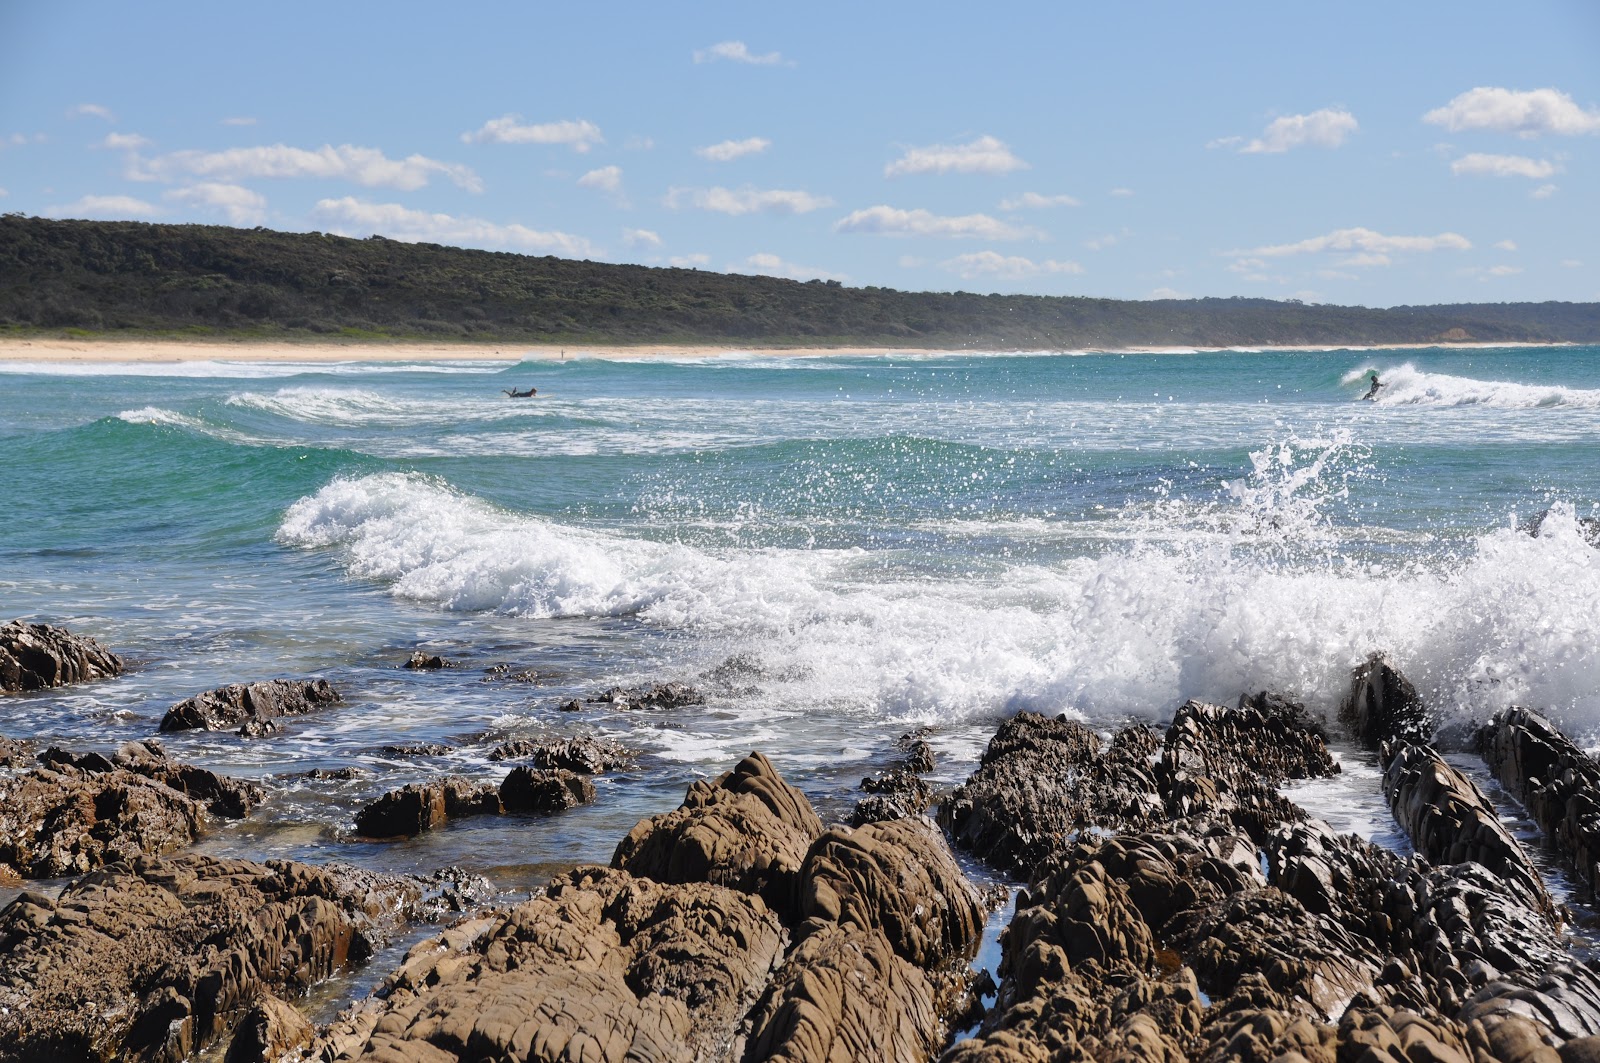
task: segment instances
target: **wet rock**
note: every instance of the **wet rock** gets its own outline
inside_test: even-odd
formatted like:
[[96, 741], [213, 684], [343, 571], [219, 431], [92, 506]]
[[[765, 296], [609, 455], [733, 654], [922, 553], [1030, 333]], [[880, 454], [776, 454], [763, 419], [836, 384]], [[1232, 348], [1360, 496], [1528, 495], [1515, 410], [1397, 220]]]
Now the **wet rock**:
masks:
[[538, 670], [530, 669], [514, 670], [514, 666], [504, 663], [486, 667], [482, 682], [495, 682], [499, 681], [523, 683], [532, 683], [538, 680], [541, 674]]
[[581, 805], [593, 803], [596, 793], [593, 783], [587, 778], [563, 769], [532, 769], [525, 766], [514, 768], [500, 785], [499, 798], [506, 811], [550, 815]]
[[489, 783], [473, 783], [456, 775], [441, 779], [411, 784], [386, 794], [362, 808], [355, 818], [355, 833], [370, 838], [410, 837], [442, 826], [448, 819], [483, 814], [499, 814], [502, 810], [501, 798], [497, 787]]
[[409, 658], [402, 667], [412, 670], [441, 670], [456, 667], [455, 662], [446, 659], [441, 656], [427, 654], [420, 650], [416, 650]]
[[1426, 744], [1432, 738], [1435, 722], [1416, 690], [1385, 653], [1375, 652], [1353, 672], [1350, 690], [1340, 707], [1339, 718], [1350, 727], [1357, 740], [1368, 749], [1377, 749], [1387, 740]]
[[1520, 801], [1593, 898], [1600, 885], [1600, 766], [1543, 716], [1526, 708], [1512, 708], [1496, 715], [1475, 736], [1477, 748], [1498, 780]]
[[235, 1027], [224, 1063], [276, 1063], [288, 1054], [310, 1044], [315, 1036], [315, 1029], [297, 1009], [268, 993], [257, 1000]]
[[381, 746], [380, 754], [388, 756], [411, 757], [439, 757], [447, 755], [453, 751], [454, 747], [440, 743], [424, 743]]
[[784, 782], [765, 756], [754, 752], [728, 773], [713, 781], [697, 781], [690, 786], [678, 810], [641, 820], [617, 846], [611, 866], [665, 883], [708, 882], [763, 896], [774, 909], [787, 917], [794, 911], [800, 870], [813, 841], [823, 832], [821, 822], [803, 794]]
[[407, 913], [415, 891], [380, 875], [279, 861], [264, 864], [191, 855], [171, 858], [142, 857], [88, 874], [66, 887], [56, 901], [25, 893], [0, 913], [0, 1060], [93, 1059], [177, 1060], [225, 1036], [250, 1005], [267, 993], [293, 997], [348, 965], [365, 961]]
[[932, 802], [934, 794], [932, 787], [918, 776], [897, 768], [878, 776], [863, 779], [861, 785], [871, 796], [859, 801], [852, 813], [851, 822], [853, 826], [879, 821], [921, 816]]
[[63, 628], [15, 620], [0, 626], [0, 692], [17, 692], [44, 689], [119, 675], [124, 668], [121, 659], [91, 638], [75, 635]]
[[904, 771], [916, 774], [925, 774], [935, 770], [935, 757], [931, 745], [926, 741], [926, 737], [933, 732], [926, 728], [920, 729], [901, 735], [895, 744], [906, 754], [897, 767]]
[[581, 774], [594, 775], [632, 765], [633, 754], [619, 743], [606, 739], [584, 736], [562, 740], [541, 742], [524, 739], [503, 743], [490, 752], [489, 759], [493, 761], [525, 761], [539, 768], [567, 770]]
[[647, 710], [672, 709], [705, 703], [704, 695], [693, 687], [678, 681], [639, 687], [616, 687], [610, 688], [584, 700], [586, 704], [604, 704], [623, 709], [643, 709]]
[[[1585, 541], [1600, 549], [1600, 518], [1590, 517], [1576, 517], [1579, 532]], [[1534, 537], [1538, 537], [1551, 512], [1547, 509], [1542, 511], [1530, 520], [1519, 526], [1521, 530]]]
[[97, 753], [76, 754], [50, 748], [41, 758], [41, 766], [23, 775], [0, 779], [0, 867], [22, 878], [49, 878], [81, 873], [115, 861], [176, 850], [190, 844], [202, 833], [209, 814], [230, 818], [245, 817], [262, 797], [261, 787], [169, 759], [156, 740], [125, 744], [112, 759]]
[[14, 740], [0, 736], [0, 769], [15, 769], [24, 768], [34, 762], [36, 754], [32, 743], [24, 740]]
[[174, 706], [166, 713], [159, 728], [163, 732], [193, 729], [222, 730], [269, 721], [281, 716], [303, 714], [343, 699], [326, 680], [312, 680], [273, 680], [248, 684], [235, 684], [200, 694]]

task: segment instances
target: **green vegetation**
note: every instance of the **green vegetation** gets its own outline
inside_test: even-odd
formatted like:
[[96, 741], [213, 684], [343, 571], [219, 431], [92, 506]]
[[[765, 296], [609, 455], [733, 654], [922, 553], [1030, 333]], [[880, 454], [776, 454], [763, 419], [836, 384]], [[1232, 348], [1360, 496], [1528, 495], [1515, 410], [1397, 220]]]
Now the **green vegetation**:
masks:
[[1474, 304], [1373, 309], [1246, 298], [1139, 301], [1086, 298], [902, 292], [889, 289], [528, 256], [391, 241], [208, 226], [49, 220], [13, 215], [0, 216], [0, 331], [253, 339], [438, 340], [527, 343], [847, 345], [1054, 349], [1147, 345], [1291, 345], [1423, 343], [1439, 340], [1600, 342], [1600, 304]]

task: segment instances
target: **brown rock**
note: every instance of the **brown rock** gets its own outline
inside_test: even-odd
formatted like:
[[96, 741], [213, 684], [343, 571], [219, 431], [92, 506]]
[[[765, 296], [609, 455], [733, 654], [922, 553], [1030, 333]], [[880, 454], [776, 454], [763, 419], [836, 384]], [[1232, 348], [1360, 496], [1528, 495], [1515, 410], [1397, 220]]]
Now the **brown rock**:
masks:
[[57, 687], [73, 683], [115, 676], [123, 671], [122, 660], [91, 638], [75, 635], [62, 628], [16, 620], [0, 626], [0, 693], [27, 691]]
[[1350, 690], [1340, 708], [1340, 717], [1351, 729], [1358, 741], [1369, 749], [1376, 749], [1386, 741], [1425, 743], [1431, 740], [1434, 729], [1434, 719], [1415, 689], [1386, 654], [1376, 651], [1353, 672]]
[[276, 1063], [286, 1055], [310, 1044], [315, 1039], [315, 1030], [298, 1009], [267, 993], [254, 1003], [235, 1027], [224, 1063]]
[[420, 650], [414, 652], [402, 667], [412, 670], [440, 670], [455, 667], [455, 663], [437, 655], [430, 655]]
[[503, 809], [497, 787], [490, 783], [475, 784], [456, 775], [423, 783], [414, 783], [386, 794], [363, 808], [355, 817], [355, 830], [362, 836], [375, 838], [410, 837], [441, 826], [450, 818], [482, 814], [499, 814]]
[[587, 778], [563, 769], [534, 770], [526, 767], [517, 767], [510, 772], [499, 788], [499, 797], [507, 812], [527, 812], [548, 815], [593, 802], [597, 798], [593, 783]]
[[166, 713], [159, 728], [163, 732], [193, 729], [220, 730], [261, 725], [281, 716], [302, 714], [341, 700], [340, 695], [326, 680], [273, 680], [248, 684], [235, 684], [200, 694], [174, 706]]
[[555, 741], [540, 742], [524, 739], [504, 743], [490, 752], [489, 759], [495, 761], [525, 761], [538, 768], [563, 769], [581, 774], [594, 775], [632, 764], [633, 754], [619, 743], [606, 739], [584, 736]]

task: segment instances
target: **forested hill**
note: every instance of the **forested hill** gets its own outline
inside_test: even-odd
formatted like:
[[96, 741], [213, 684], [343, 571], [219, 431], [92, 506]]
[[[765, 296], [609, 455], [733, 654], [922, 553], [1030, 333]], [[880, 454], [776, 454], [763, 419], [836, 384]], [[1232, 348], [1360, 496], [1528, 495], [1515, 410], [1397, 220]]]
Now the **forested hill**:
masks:
[[1600, 342], [1600, 304], [1473, 304], [1372, 309], [1245, 298], [1137, 301], [1092, 298], [901, 292], [889, 289], [519, 255], [402, 242], [209, 226], [49, 220], [10, 214], [0, 218], [0, 332], [45, 330], [259, 337], [417, 338], [560, 343], [828, 344], [1041, 349], [1159, 345], [1353, 345], [1451, 340]]

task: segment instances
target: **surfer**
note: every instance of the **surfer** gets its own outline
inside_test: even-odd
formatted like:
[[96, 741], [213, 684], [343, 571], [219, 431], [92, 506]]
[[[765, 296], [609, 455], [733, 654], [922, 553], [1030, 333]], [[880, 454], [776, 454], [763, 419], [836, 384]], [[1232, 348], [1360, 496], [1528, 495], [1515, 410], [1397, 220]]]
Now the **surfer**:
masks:
[[1384, 385], [1380, 383], [1377, 371], [1373, 370], [1371, 373], [1371, 385], [1370, 389], [1363, 397], [1364, 400], [1371, 401], [1375, 401], [1380, 390]]
[[519, 391], [513, 387], [512, 389], [503, 389], [503, 393], [512, 398], [522, 398], [533, 397], [537, 395], [537, 389], [532, 387], [525, 390]]

